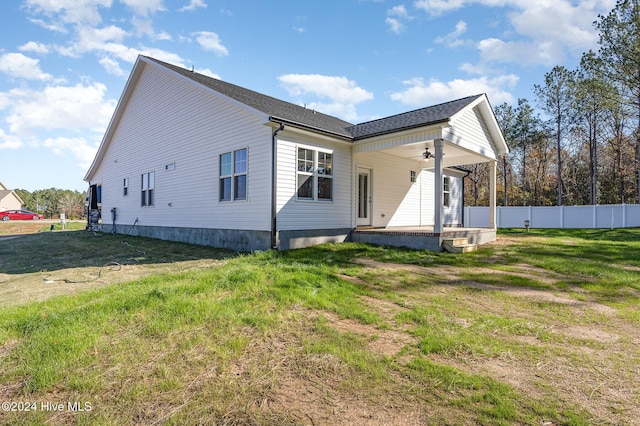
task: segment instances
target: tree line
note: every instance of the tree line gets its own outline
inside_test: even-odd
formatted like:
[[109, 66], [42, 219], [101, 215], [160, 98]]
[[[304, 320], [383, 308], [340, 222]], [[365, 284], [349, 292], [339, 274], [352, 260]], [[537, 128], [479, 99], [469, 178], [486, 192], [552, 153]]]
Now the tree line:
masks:
[[[494, 113], [511, 152], [500, 158], [497, 167], [497, 197], [499, 205], [531, 205], [535, 206], [640, 203], [640, 0], [619, 0], [608, 15], [599, 15], [594, 25], [599, 34], [599, 50], [584, 53], [577, 69], [573, 70], [558, 65], [545, 74], [543, 82], [534, 86], [535, 102], [520, 98], [515, 106], [505, 103], [494, 107]], [[488, 164], [467, 166], [471, 170], [465, 190], [465, 205], [488, 205]]]
[[25, 209], [42, 214], [46, 219], [59, 218], [61, 213], [64, 213], [67, 219], [82, 219], [84, 216], [84, 203], [86, 195], [84, 192], [51, 188], [50, 189], [38, 190], [31, 192], [26, 190], [18, 189], [14, 190], [23, 201], [25, 203], [23, 207]]

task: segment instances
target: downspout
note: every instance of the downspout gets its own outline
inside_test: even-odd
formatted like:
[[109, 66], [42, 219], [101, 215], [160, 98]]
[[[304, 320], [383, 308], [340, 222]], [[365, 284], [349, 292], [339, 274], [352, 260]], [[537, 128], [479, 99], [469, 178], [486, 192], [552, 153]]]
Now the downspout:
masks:
[[461, 215], [462, 223], [462, 228], [467, 227], [465, 223], [465, 184], [466, 180], [465, 179], [471, 174], [471, 170], [466, 169], [466, 173], [462, 178], [462, 211]]
[[280, 123], [279, 127], [272, 132], [272, 153], [271, 164], [272, 168], [271, 173], [272, 186], [271, 191], [271, 245], [272, 249], [277, 249], [277, 228], [276, 224], [277, 212], [277, 205], [276, 201], [277, 191], [277, 173], [276, 169], [277, 165], [277, 145], [276, 147], [278, 133], [284, 129], [286, 124]]

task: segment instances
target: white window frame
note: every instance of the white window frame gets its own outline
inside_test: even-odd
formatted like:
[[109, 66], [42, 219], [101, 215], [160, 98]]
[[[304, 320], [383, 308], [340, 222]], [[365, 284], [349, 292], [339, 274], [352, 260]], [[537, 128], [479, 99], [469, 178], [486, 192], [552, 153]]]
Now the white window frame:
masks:
[[129, 192], [129, 178], [124, 178], [123, 181], [123, 196], [126, 197], [128, 196]]
[[[219, 159], [219, 191], [218, 198], [219, 202], [246, 201], [248, 198], [248, 148], [242, 148], [240, 149], [220, 154]], [[231, 162], [227, 168], [223, 169], [223, 157], [230, 156]], [[224, 183], [227, 179], [229, 182], [229, 196], [225, 198]], [[239, 188], [245, 188], [242, 195], [238, 193]], [[245, 182], [241, 186], [241, 180]]]
[[450, 207], [451, 205], [451, 189], [450, 184], [451, 186], [451, 180], [449, 176], [444, 176], [443, 179], [443, 206], [446, 207]]
[[[296, 172], [296, 200], [308, 202], [333, 202], [334, 190], [334, 153], [332, 150], [322, 149], [301, 145], [296, 146], [296, 158], [295, 162]], [[301, 187], [300, 181], [301, 177], [306, 177], [305, 181], [311, 180], [311, 197], [299, 196]], [[320, 193], [321, 187], [320, 180], [324, 180], [330, 184], [330, 198], [320, 198]], [[305, 150], [305, 154], [304, 158], [300, 158], [301, 150]], [[311, 153], [311, 158], [306, 154]], [[328, 167], [320, 167], [328, 164]], [[325, 160], [329, 158], [328, 162]]]
[[152, 171], [141, 175], [141, 207], [153, 207], [155, 204], [155, 172]]

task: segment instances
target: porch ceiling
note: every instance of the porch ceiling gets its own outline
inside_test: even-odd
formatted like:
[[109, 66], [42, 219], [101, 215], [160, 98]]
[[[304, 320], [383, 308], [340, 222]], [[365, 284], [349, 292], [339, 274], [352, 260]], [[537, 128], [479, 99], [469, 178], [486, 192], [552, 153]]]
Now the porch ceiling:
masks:
[[[433, 168], [436, 161], [432, 158], [425, 161], [424, 157], [425, 148], [429, 147], [429, 151], [433, 154], [435, 153], [434, 144], [433, 140], [426, 141], [397, 146], [379, 150], [381, 152], [404, 158], [420, 161], [423, 168]], [[445, 140], [443, 151], [443, 166], [450, 167], [471, 164], [483, 163], [491, 160], [486, 157]]]

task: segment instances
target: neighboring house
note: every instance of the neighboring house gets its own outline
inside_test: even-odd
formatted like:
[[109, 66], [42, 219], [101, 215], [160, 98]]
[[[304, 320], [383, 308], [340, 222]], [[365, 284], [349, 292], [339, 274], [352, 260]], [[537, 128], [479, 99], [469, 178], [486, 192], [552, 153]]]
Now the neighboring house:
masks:
[[[431, 236], [440, 237], [446, 233], [445, 226], [462, 227], [464, 169], [457, 166], [489, 162], [491, 206], [495, 212], [495, 164], [499, 155], [509, 152], [485, 94], [478, 95], [356, 125], [342, 120], [144, 56], [139, 55], [96, 156], [84, 179], [90, 184], [89, 209], [101, 213], [102, 230], [249, 251], [273, 248], [286, 249], [353, 238], [354, 230], [405, 227], [429, 227]], [[486, 224], [495, 239], [495, 216]]]
[[11, 210], [20, 210], [24, 203], [22, 199], [12, 190], [7, 189], [0, 181], [0, 211]]

